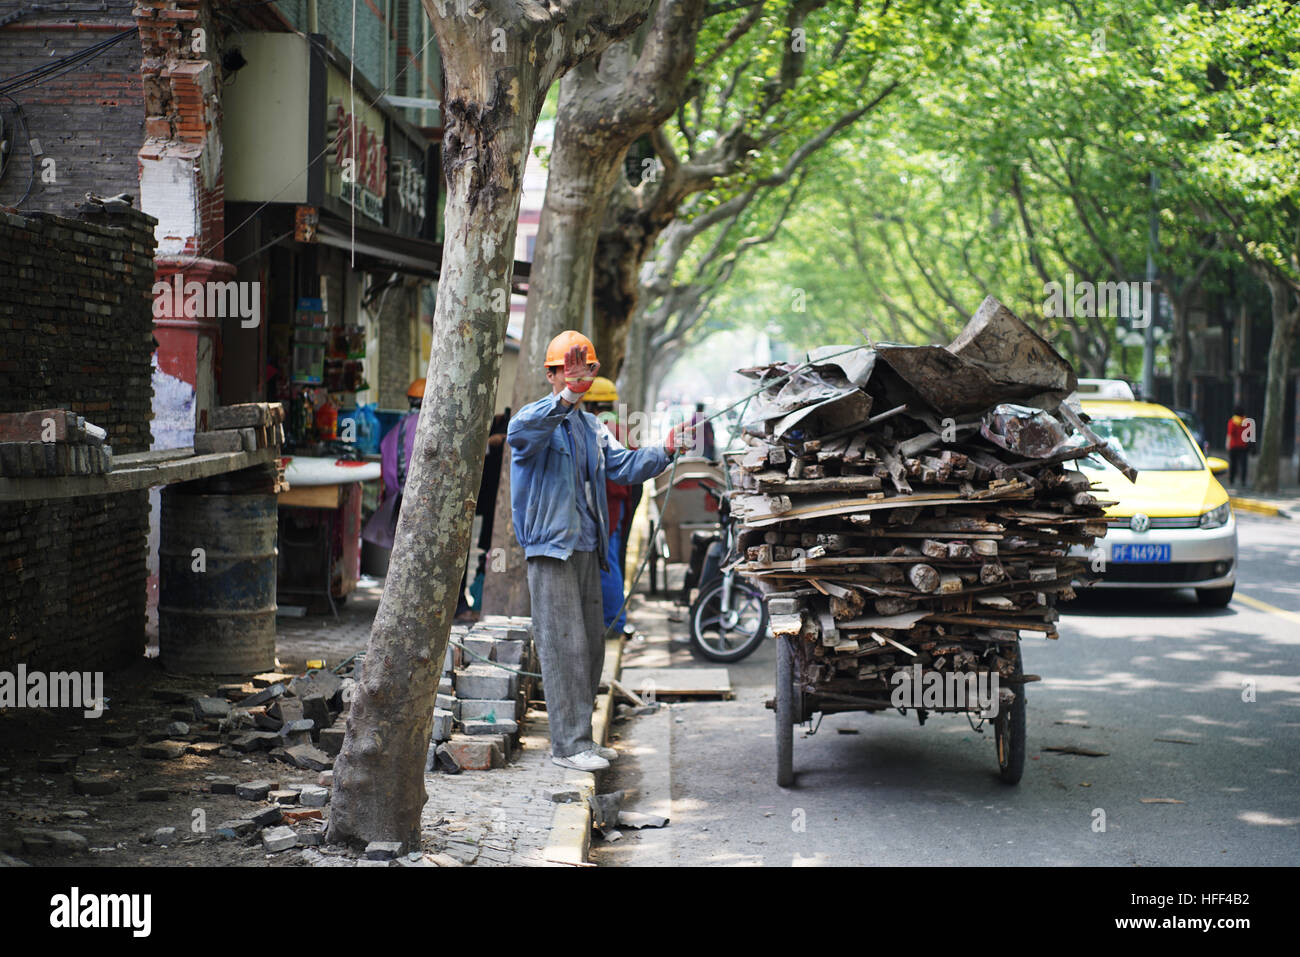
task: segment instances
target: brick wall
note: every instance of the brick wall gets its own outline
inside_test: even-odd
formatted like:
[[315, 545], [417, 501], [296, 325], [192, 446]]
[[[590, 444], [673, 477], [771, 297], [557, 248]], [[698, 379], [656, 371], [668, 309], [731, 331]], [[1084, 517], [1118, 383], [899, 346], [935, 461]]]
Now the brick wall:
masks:
[[[144, 138], [144, 97], [139, 74], [141, 51], [139, 40], [131, 35], [69, 73], [11, 93], [14, 101], [0, 98], [0, 116], [13, 151], [9, 166], [0, 182], [0, 205], [60, 213], [91, 191], [104, 195], [130, 193], [139, 207], [139, 187], [136, 154]], [[0, 76], [11, 77], [84, 49], [134, 26], [131, 0], [108, 0], [105, 11], [93, 11], [85, 4], [76, 16], [31, 10], [30, 0], [0, 0], [0, 21], [15, 18], [0, 29]], [[32, 167], [28, 135], [42, 151]], [[23, 200], [31, 172], [30, 192]]]
[[[59, 407], [73, 409], [107, 430], [115, 456], [148, 449], [150, 442], [154, 219], [134, 210], [121, 215], [74, 220], [41, 213], [30, 218], [0, 212], [0, 413]], [[147, 492], [21, 503], [0, 503], [0, 670], [23, 662], [32, 667], [98, 669], [119, 664], [143, 653], [148, 510]]]

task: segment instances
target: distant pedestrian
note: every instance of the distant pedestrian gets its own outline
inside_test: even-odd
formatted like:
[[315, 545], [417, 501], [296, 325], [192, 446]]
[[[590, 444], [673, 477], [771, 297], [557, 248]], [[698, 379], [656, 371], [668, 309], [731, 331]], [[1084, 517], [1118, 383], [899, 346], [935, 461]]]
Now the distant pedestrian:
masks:
[[[605, 628], [624, 632], [627, 625], [624, 593], [625, 581], [621, 560], [624, 510], [627, 506], [630, 488], [607, 477], [605, 485], [609, 519], [609, 548], [607, 556], [608, 567], [601, 569], [602, 600]], [[618, 401], [617, 387], [607, 377], [597, 376], [583, 401], [583, 408], [595, 416], [613, 435], [616, 442], [619, 438], [617, 423], [618, 416], [615, 406]]]
[[1236, 406], [1227, 426], [1227, 447], [1229, 455], [1229, 485], [1237, 486], [1237, 476], [1240, 471], [1240, 483], [1243, 487], [1247, 481], [1248, 455], [1249, 443], [1244, 435], [1247, 421], [1243, 407]]

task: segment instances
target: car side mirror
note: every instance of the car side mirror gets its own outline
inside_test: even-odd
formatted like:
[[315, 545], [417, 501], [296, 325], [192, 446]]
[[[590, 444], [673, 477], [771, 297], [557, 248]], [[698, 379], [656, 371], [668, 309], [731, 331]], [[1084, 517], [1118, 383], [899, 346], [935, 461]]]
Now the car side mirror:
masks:
[[1209, 456], [1206, 461], [1212, 473], [1218, 475], [1229, 470], [1229, 462], [1219, 457]]

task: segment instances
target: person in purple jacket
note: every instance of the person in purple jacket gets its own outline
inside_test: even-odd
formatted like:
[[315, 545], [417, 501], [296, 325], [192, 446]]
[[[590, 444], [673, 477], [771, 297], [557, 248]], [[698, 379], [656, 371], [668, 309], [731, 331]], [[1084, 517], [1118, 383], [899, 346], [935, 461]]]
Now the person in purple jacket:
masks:
[[384, 548], [391, 549], [401, 505], [402, 494], [413, 451], [420, 410], [425, 392], [426, 379], [420, 378], [413, 381], [406, 392], [410, 409], [385, 435], [380, 445], [381, 473], [383, 496], [380, 506], [367, 522], [363, 530], [362, 538]]

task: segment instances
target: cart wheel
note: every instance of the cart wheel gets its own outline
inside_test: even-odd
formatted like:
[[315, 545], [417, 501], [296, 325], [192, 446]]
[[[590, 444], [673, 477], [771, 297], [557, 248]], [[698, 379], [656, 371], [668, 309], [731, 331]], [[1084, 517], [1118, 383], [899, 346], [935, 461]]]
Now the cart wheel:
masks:
[[778, 640], [775, 701], [775, 725], [777, 782], [780, 787], [791, 787], [794, 781], [793, 762], [793, 730], [796, 719], [795, 710], [795, 691], [793, 653], [789, 639], [783, 637]]
[[[995, 735], [1000, 778], [1005, 783], [1013, 785], [1018, 784], [1023, 774], [1026, 750], [1026, 714], [1025, 683], [1015, 685], [1015, 699], [1009, 710], [1000, 710], [995, 722]], [[1023, 676], [1023, 663], [1021, 647], [1016, 643], [1016, 661], [1013, 674], [1017, 677]]]

